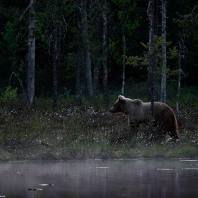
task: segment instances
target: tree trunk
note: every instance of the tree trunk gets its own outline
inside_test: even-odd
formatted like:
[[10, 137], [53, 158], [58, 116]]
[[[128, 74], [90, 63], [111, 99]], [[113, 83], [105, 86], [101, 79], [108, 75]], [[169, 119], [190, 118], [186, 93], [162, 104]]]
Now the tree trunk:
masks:
[[93, 93], [92, 76], [91, 66], [90, 51], [90, 47], [88, 33], [87, 15], [86, 6], [86, 0], [81, 0], [81, 10], [82, 24], [82, 28], [83, 34], [82, 32], [83, 38], [84, 47], [85, 53], [85, 70], [87, 85], [88, 96], [91, 98], [93, 98]]
[[99, 30], [100, 26], [99, 21], [99, 2], [100, 1], [96, 0], [95, 5], [95, 29], [94, 38], [95, 42], [94, 57], [94, 69], [93, 86], [93, 98], [96, 99], [97, 99], [98, 95], [98, 91], [99, 77]]
[[[81, 47], [82, 42], [81, 31], [82, 33], [80, 22], [80, 14], [78, 11], [77, 18], [77, 28], [76, 26], [77, 32], [77, 57], [76, 74], [76, 103], [80, 105], [82, 101], [82, 79], [81, 81], [82, 73], [82, 59], [83, 55], [82, 50], [82, 45]], [[77, 2], [78, 4], [78, 1]]]
[[54, 40], [52, 43], [52, 53], [53, 69], [53, 106], [56, 107], [58, 102], [58, 59], [57, 54], [58, 56], [57, 50], [58, 46], [58, 42]]
[[81, 82], [82, 74], [82, 50], [80, 46], [78, 44], [77, 49], [77, 61], [76, 76], [76, 103], [80, 105], [82, 102], [82, 80]]
[[181, 41], [179, 41], [179, 50], [178, 65], [179, 69], [178, 76], [178, 84], [177, 88], [176, 103], [176, 115], [178, 119], [179, 115], [179, 104], [180, 94], [181, 80]]
[[108, 91], [108, 70], [107, 63], [108, 59], [107, 54], [107, 4], [106, 0], [104, 0], [103, 3], [103, 81], [104, 97], [104, 101], [107, 106], [109, 104]]
[[56, 16], [52, 18], [53, 22], [53, 28], [54, 26], [53, 33], [52, 49], [52, 53], [53, 69], [53, 106], [56, 107], [58, 102], [59, 87], [58, 84], [58, 73], [60, 65], [60, 40], [61, 34], [59, 14], [59, 7], [60, 9], [59, 1], [57, 0], [53, 0], [53, 8], [55, 15], [53, 16]]
[[166, 44], [165, 46], [166, 38], [166, 0], [162, 0], [162, 65], [161, 86], [161, 102], [166, 103]]
[[153, 0], [154, 6], [154, 35], [158, 35], [159, 33], [158, 31], [159, 27], [158, 29], [159, 23], [159, 0]]
[[125, 85], [125, 59], [126, 51], [126, 47], [125, 34], [123, 37], [123, 65], [122, 80], [122, 95], [124, 95]]
[[33, 2], [34, 4], [35, 0], [30, 0], [29, 17], [29, 26], [28, 43], [28, 61], [27, 78], [27, 90], [28, 106], [31, 106], [34, 100], [35, 90], [35, 12]]
[[154, 4], [152, 0], [149, 0], [147, 11], [147, 12], [149, 19], [149, 59], [148, 76], [148, 81], [149, 87], [148, 85], [149, 93], [149, 101], [151, 101], [151, 121], [153, 121], [154, 117], [153, 113], [154, 111], [154, 96], [155, 92], [154, 87], [155, 87], [154, 82], [155, 84], [154, 77], [154, 58], [153, 45], [154, 27]]

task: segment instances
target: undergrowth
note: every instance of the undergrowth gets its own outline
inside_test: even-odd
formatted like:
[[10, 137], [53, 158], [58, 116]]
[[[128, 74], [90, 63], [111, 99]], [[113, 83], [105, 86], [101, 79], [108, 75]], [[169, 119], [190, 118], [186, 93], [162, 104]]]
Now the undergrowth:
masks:
[[[145, 158], [150, 157], [175, 158], [179, 157], [183, 158], [192, 157], [198, 157], [198, 152], [197, 147], [198, 143], [197, 122], [198, 118], [197, 103], [195, 100], [188, 104], [184, 98], [180, 105], [180, 115], [178, 120], [180, 137], [180, 143], [173, 143], [167, 135], [166, 141], [158, 143], [149, 141], [148, 136], [149, 130], [145, 126], [135, 137], [128, 124], [128, 120], [127, 116], [121, 115], [113, 115], [108, 111], [109, 107], [104, 106], [101, 95], [99, 99], [94, 101], [84, 99], [81, 106], [77, 106], [72, 97], [67, 99], [61, 99], [57, 107], [52, 109], [52, 99], [36, 99], [34, 105], [30, 108], [18, 100], [5, 100], [0, 100], [0, 159], [4, 160], [15, 159], [77, 159], [100, 158], [104, 159], [115, 158]], [[117, 98], [115, 95], [110, 95], [110, 104], [112, 105]], [[175, 106], [171, 101], [166, 103], [173, 107]], [[132, 93], [128, 95], [132, 97]], [[133, 92], [135, 96], [135, 90]]]

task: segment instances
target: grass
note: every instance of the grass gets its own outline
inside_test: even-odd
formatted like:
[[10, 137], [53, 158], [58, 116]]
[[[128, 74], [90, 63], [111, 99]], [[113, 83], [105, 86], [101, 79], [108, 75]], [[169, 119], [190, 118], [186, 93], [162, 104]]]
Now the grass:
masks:
[[[123, 115], [113, 115], [108, 112], [108, 107], [105, 107], [100, 95], [100, 100], [94, 101], [84, 100], [82, 106], [76, 106], [74, 100], [70, 99], [60, 101], [58, 107], [55, 109], [52, 108], [52, 101], [49, 99], [37, 99], [32, 107], [28, 108], [20, 102], [12, 101], [0, 101], [0, 160], [23, 159], [81, 159], [100, 158], [104, 159], [121, 158], [193, 158], [198, 157], [198, 151], [197, 147], [198, 141], [197, 128], [198, 130], [197, 122], [198, 118], [197, 103], [195, 100], [188, 104], [184, 98], [180, 106], [179, 131], [180, 132], [181, 144], [176, 144], [170, 141], [159, 144], [150, 142], [145, 138], [144, 134], [149, 132], [146, 128], [142, 129], [138, 137], [134, 137], [128, 125], [127, 117]], [[111, 105], [116, 100], [117, 96], [110, 95]], [[131, 90], [135, 96], [136, 90]]]

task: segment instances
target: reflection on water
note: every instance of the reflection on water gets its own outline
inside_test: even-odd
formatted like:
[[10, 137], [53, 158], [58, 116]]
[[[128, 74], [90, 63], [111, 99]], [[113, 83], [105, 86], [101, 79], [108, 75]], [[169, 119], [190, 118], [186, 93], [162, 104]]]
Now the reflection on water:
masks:
[[69, 161], [24, 161], [2, 162], [0, 164], [0, 197], [9, 197], [48, 198], [74, 198], [86, 197], [92, 198], [105, 197], [123, 197], [146, 198], [188, 198], [198, 197], [198, 161], [194, 160], [159, 160], [138, 159], [134, 160], [91, 160]]

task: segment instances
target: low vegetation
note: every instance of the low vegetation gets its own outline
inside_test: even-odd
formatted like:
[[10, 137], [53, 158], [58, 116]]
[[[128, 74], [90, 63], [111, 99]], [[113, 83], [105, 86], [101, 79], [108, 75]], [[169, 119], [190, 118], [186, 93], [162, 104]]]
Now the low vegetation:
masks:
[[[52, 108], [52, 100], [39, 98], [35, 100], [35, 104], [29, 109], [19, 97], [14, 95], [10, 98], [4, 95], [0, 101], [0, 160], [23, 159], [77, 159], [100, 158], [106, 159], [111, 158], [143, 158], [152, 157], [173, 158], [182, 157], [180, 158], [197, 157], [198, 153], [197, 147], [198, 143], [197, 123], [198, 117], [198, 103], [195, 99], [195, 95], [190, 95], [189, 91], [193, 89], [187, 88], [182, 96], [180, 104], [180, 113], [178, 121], [181, 143], [173, 143], [167, 136], [166, 141], [160, 143], [150, 142], [148, 139], [149, 127], [142, 128], [137, 137], [134, 137], [128, 123], [127, 117], [123, 115], [112, 115], [108, 110], [109, 107], [104, 107], [102, 96], [99, 96], [98, 100], [94, 101], [83, 100], [82, 106], [76, 106], [74, 99], [71, 95], [67, 100], [61, 99], [57, 108], [55, 109]], [[127, 96], [132, 97], [136, 95], [137, 91], [129, 90]], [[113, 104], [118, 95], [110, 95], [110, 104]], [[174, 110], [174, 99], [167, 102]]]

